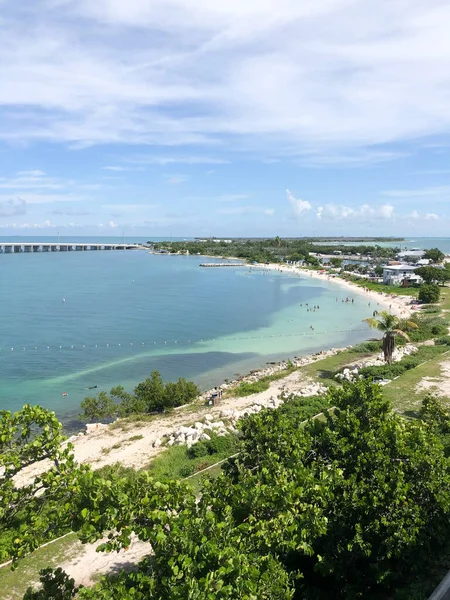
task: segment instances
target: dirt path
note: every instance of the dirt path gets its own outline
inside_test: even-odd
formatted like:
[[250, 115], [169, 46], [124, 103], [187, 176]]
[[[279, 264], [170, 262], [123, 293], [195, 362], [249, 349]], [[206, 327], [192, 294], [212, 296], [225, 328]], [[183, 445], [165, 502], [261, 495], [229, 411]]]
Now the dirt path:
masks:
[[78, 549], [76, 558], [59, 564], [59, 565], [70, 577], [74, 578], [76, 585], [90, 586], [99, 579], [100, 575], [117, 573], [122, 570], [131, 570], [141, 560], [146, 556], [151, 553], [151, 547], [148, 542], [143, 542], [136, 538], [134, 538], [128, 550], [122, 550], [118, 552], [107, 553], [103, 552], [95, 552], [101, 541], [94, 544], [81, 544], [81, 542], [77, 542]]
[[439, 363], [440, 371], [440, 377], [432, 377], [424, 376], [416, 386], [415, 390], [417, 394], [421, 392], [431, 393], [439, 397], [446, 398], [450, 397], [450, 360], [445, 360]]

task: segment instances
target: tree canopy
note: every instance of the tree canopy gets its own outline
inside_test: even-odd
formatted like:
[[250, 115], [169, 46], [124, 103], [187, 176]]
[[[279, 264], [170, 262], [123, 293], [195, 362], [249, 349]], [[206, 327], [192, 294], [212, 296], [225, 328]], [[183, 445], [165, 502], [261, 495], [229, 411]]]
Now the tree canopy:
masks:
[[[184, 600], [223, 599], [310, 600], [390, 597], [395, 589], [411, 581], [429, 565], [430, 559], [444, 547], [450, 533], [450, 465], [434, 420], [406, 421], [394, 412], [378, 386], [363, 382], [330, 390], [327, 402], [333, 407], [325, 411], [323, 418], [305, 421], [292, 410], [262, 411], [241, 421], [241, 452], [228, 463], [217, 480], [206, 482], [198, 500], [184, 482], [161, 483], [142, 472], [112, 480], [90, 470], [80, 475], [72, 501], [72, 525], [84, 541], [95, 542], [108, 533], [108, 542], [101, 544], [101, 550], [111, 551], [130, 546], [132, 532], [149, 544], [149, 554], [136, 571], [104, 577], [94, 588], [79, 590], [79, 598], [104, 598]], [[428, 406], [428, 415], [437, 411]]]
[[445, 255], [440, 249], [436, 248], [431, 248], [433, 249], [428, 249], [425, 251], [424, 258], [429, 260], [434, 263], [437, 264], [441, 263], [444, 259]]
[[100, 392], [97, 396], [87, 397], [82, 401], [81, 406], [83, 413], [79, 416], [83, 421], [96, 421], [104, 419], [109, 419], [116, 416], [126, 416], [132, 414], [137, 414], [157, 412], [187, 404], [196, 398], [201, 392], [195, 383], [180, 378], [175, 382], [164, 383], [159, 372], [155, 371], [150, 376], [136, 386], [131, 394], [126, 392], [122, 385], [112, 388], [109, 395], [105, 392]]
[[415, 269], [415, 273], [421, 277], [425, 283], [442, 283], [450, 279], [450, 275], [447, 269], [443, 269], [435, 266], [423, 266]]

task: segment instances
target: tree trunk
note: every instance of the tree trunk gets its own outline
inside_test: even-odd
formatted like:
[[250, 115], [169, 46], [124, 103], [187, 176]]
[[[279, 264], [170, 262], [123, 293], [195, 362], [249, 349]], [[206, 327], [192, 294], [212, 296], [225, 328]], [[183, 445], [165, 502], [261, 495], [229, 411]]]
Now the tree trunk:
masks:
[[383, 340], [382, 348], [383, 352], [385, 361], [388, 364], [392, 364], [393, 353], [395, 346], [395, 336], [392, 332], [388, 332], [384, 335]]

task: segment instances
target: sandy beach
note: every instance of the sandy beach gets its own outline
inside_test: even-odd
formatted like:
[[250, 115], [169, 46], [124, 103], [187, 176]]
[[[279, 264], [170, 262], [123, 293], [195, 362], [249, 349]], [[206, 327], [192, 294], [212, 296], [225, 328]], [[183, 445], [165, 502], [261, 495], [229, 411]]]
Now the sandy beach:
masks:
[[[202, 406], [181, 408], [169, 415], [158, 416], [150, 422], [121, 423], [117, 421], [113, 426], [100, 424], [88, 426], [89, 433], [82, 432], [70, 438], [77, 461], [90, 464], [95, 469], [118, 462], [126, 466], [141, 468], [145, 466], [165, 448], [153, 447], [154, 441], [169, 436], [177, 427], [189, 424], [202, 419], [207, 412], [218, 419], [222, 410], [243, 409], [258, 401], [262, 401], [273, 396], [277, 397], [281, 392], [294, 393], [303, 385], [309, 383], [301, 378], [299, 371], [288, 376], [272, 383], [267, 391], [242, 398], [231, 397], [222, 399], [219, 407]], [[403, 319], [412, 313], [409, 297], [392, 296], [364, 289], [338, 277], [330, 277], [327, 273], [276, 264], [269, 265], [252, 265], [251, 268], [260, 268], [284, 272], [296, 277], [321, 279], [360, 294], [373, 301], [374, 310], [389, 310]], [[257, 371], [237, 381], [226, 384], [217, 382], [224, 391], [242, 381], [253, 381], [286, 367], [286, 362]], [[293, 359], [297, 366], [306, 365], [336, 353], [336, 348], [315, 354]], [[43, 463], [28, 470], [17, 483], [24, 484], [28, 479], [42, 471]], [[202, 399], [208, 397], [208, 392], [204, 392]], [[135, 436], [143, 436], [136, 441]]]
[[288, 265], [271, 264], [269, 265], [252, 265], [251, 268], [261, 268], [283, 272], [296, 276], [306, 278], [315, 278], [332, 283], [349, 290], [349, 291], [358, 293], [369, 299], [374, 301], [374, 311], [378, 303], [382, 310], [387, 310], [401, 318], [405, 318], [411, 315], [414, 311], [411, 304], [411, 298], [408, 296], [401, 297], [394, 294], [389, 295], [383, 292], [378, 292], [371, 290], [365, 289], [337, 276], [333, 277], [328, 272], [324, 272], [296, 267]]

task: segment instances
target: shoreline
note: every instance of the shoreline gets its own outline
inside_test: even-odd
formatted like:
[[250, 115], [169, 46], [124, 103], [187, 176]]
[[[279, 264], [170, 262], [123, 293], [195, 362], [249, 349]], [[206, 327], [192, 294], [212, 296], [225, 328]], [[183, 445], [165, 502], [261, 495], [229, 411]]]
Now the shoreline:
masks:
[[[299, 368], [333, 355], [352, 347], [348, 345], [342, 348], [325, 348], [317, 352], [280, 361], [255, 370], [232, 381], [223, 382], [204, 392], [199, 397], [200, 404], [180, 407], [170, 414], [157, 416], [152, 421], [128, 422], [123, 419], [116, 419], [113, 424], [87, 424], [84, 431], [72, 436], [66, 442], [73, 443], [75, 458], [79, 463], [91, 464], [94, 469], [116, 463], [140, 469], [147, 464], [164, 449], [160, 444], [154, 445], [160, 439], [171, 435], [176, 428], [201, 419], [208, 413], [220, 419], [220, 413], [225, 410], [244, 410], [263, 397], [276, 397], [282, 393], [297, 393], [311, 382], [300, 373]], [[412, 313], [409, 297], [401, 298], [370, 290], [366, 291], [350, 282], [315, 271], [285, 265], [271, 264], [269, 265], [248, 265], [249, 268], [272, 270], [277, 270], [294, 276], [316, 278], [326, 282], [333, 282], [347, 289], [377, 301], [380, 306], [391, 307], [391, 311], [402, 318]], [[267, 391], [243, 397], [226, 396], [220, 400], [218, 406], [208, 406], [206, 399], [216, 390], [228, 391], [243, 382], [253, 383], [264, 377], [276, 374], [286, 369], [289, 365], [289, 360], [297, 369], [270, 383]], [[46, 467], [42, 464], [22, 474], [18, 483], [25, 484], [29, 477], [38, 475]], [[139, 440], [135, 440], [133, 434], [140, 433]]]

